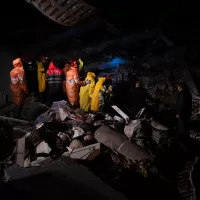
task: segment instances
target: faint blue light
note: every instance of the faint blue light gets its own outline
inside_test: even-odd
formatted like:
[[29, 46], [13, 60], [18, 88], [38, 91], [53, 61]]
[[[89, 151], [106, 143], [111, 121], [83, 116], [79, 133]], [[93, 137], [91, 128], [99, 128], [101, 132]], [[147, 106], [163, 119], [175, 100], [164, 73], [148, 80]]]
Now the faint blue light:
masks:
[[107, 62], [102, 63], [99, 67], [102, 68], [112, 68], [117, 67], [124, 64], [128, 63], [128, 61], [119, 57], [115, 57], [115, 58]]
[[116, 65], [125, 64], [127, 63], [127, 61], [121, 58], [115, 57], [117, 58], [115, 58], [111, 61], [112, 65]]

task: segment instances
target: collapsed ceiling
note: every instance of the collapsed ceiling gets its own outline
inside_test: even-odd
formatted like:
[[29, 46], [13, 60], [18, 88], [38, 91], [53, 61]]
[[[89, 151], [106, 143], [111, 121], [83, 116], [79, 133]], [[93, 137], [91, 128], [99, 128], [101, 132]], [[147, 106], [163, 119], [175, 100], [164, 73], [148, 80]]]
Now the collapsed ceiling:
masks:
[[80, 0], [26, 0], [27, 2], [32, 4], [33, 5], [41, 12], [52, 20], [62, 25], [67, 26], [71, 26], [93, 14], [95, 10], [95, 8], [91, 6]]
[[[176, 3], [172, 4], [167, 3], [167, 1], [157, 4], [153, 2], [132, 2], [125, 0], [122, 2], [117, 2], [113, 0], [105, 1], [106, 0], [97, 1], [93, 0], [75, 1], [53, 0], [33, 0], [28, 3], [24, 0], [18, 2], [14, 1], [11, 7], [9, 1], [4, 1], [1, 6], [9, 9], [7, 13], [1, 16], [0, 20], [3, 27], [0, 34], [0, 43], [2, 44], [10, 50], [15, 50], [20, 55], [29, 48], [32, 52], [32, 44], [38, 44], [35, 50], [40, 50], [41, 46], [44, 42], [53, 44], [55, 40], [51, 41], [51, 37], [54, 36], [64, 44], [65, 42], [65, 48], [69, 51], [77, 41], [79, 45], [78, 49], [88, 48], [90, 46], [91, 38], [95, 38], [96, 41], [95, 46], [99, 46], [102, 40], [107, 41], [111, 41], [117, 39], [114, 37], [118, 34], [118, 38], [126, 37], [132, 33], [147, 32], [153, 28], [158, 28], [169, 38], [177, 44], [178, 42], [199, 43], [199, 36], [200, 32], [198, 28], [195, 24], [198, 24], [198, 18], [194, 17], [199, 13], [194, 10], [195, 5], [190, 5], [184, 6], [183, 3], [179, 4]], [[95, 27], [89, 28], [92, 19], [94, 22], [97, 18], [97, 23], [98, 30], [94, 31]], [[48, 49], [50, 44], [45, 45], [44, 51]], [[69, 41], [63, 41], [63, 40], [64, 35]], [[72, 20], [72, 15], [77, 17]], [[74, 9], [71, 13], [68, 9]], [[80, 17], [82, 12], [84, 16]], [[40, 12], [35, 7], [39, 8]], [[55, 47], [59, 50], [60, 47]], [[59, 38], [61, 34], [63, 37]], [[68, 15], [67, 21], [65, 20]], [[75, 42], [71, 44], [73, 40]]]

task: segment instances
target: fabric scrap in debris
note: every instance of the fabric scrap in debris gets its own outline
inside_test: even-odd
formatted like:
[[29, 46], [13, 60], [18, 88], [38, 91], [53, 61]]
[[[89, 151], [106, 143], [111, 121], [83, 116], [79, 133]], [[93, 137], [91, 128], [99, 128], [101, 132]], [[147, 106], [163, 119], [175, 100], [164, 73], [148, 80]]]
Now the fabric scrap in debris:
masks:
[[67, 103], [67, 101], [61, 100], [63, 101], [53, 102], [53, 103], [51, 107], [52, 110], [56, 110], [60, 107], [64, 107]]
[[129, 124], [125, 126], [124, 131], [125, 135], [130, 139], [137, 130], [139, 128], [141, 128], [141, 121], [139, 120], [132, 120]]
[[78, 127], [73, 127], [72, 130], [74, 133], [74, 134], [72, 138], [74, 139], [81, 136], [85, 134], [84, 130], [82, 128]]
[[35, 121], [35, 125], [37, 124], [46, 123], [44, 122], [49, 122], [51, 119], [52, 118], [48, 115], [42, 116], [42, 115], [38, 117], [37, 118]]

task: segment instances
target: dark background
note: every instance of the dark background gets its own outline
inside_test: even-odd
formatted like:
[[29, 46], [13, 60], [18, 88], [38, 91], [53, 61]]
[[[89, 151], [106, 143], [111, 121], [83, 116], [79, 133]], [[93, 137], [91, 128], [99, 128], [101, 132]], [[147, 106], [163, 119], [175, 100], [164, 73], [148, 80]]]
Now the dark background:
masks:
[[[85, 50], [91, 43], [96, 47], [101, 46], [101, 41], [105, 42], [118, 36], [117, 40], [131, 33], [138, 33], [157, 28], [177, 45], [184, 45], [187, 49], [187, 54], [193, 56], [193, 51], [197, 57], [199, 56], [200, 34], [199, 22], [200, 16], [198, 2], [178, 2], [174, 1], [172, 2], [164, 0], [159, 2], [151, 1], [129, 1], [125, 0], [121, 1], [107, 0], [84, 0], [97, 8], [96, 16], [92, 16], [72, 27], [65, 27], [56, 23], [38, 11], [33, 5], [29, 4], [24, 0], [14, 0], [12, 1], [1, 1], [1, 7], [0, 18], [1, 22], [0, 41], [1, 72], [0, 77], [0, 91], [6, 94], [10, 94], [9, 77], [9, 73], [12, 68], [12, 60], [17, 57], [27, 54], [37, 54], [37, 59], [42, 55], [54, 55], [58, 55], [62, 54], [68, 56], [68, 52], [73, 52], [74, 57], [78, 56], [77, 50]], [[104, 23], [104, 25], [91, 27], [90, 23], [95, 17]], [[113, 25], [115, 31], [106, 28], [105, 23]], [[103, 55], [97, 54], [94, 58], [98, 61]], [[117, 50], [116, 45], [114, 49], [108, 51]], [[43, 45], [40, 44], [47, 40]]]
[[[115, 25], [115, 27], [124, 33], [143, 31], [155, 27], [162, 27], [163, 31], [171, 37], [175, 38], [178, 41], [191, 42], [199, 38], [199, 7], [197, 3], [191, 2], [179, 2], [173, 1], [172, 3], [166, 0], [158, 2], [150, 1], [129, 1], [125, 0], [121, 1], [107, 0], [85, 0], [85, 1], [96, 7], [99, 16], [109, 22]], [[20, 44], [22, 46], [24, 45], [37, 43], [42, 41], [57, 33], [62, 32], [70, 28], [57, 24], [49, 19], [24, 0], [19, 0], [17, 1], [4, 1], [1, 4], [1, 9], [0, 18], [1, 22], [0, 43], [13, 48]], [[191, 36], [197, 36], [192, 38]]]

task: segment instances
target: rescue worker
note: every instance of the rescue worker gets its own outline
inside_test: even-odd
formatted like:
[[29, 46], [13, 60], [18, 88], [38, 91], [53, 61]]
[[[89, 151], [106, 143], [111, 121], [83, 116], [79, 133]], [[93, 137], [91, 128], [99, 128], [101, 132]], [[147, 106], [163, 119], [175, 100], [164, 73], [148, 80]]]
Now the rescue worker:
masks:
[[177, 113], [176, 118], [178, 119], [178, 123], [177, 130], [179, 135], [187, 135], [187, 128], [188, 122], [191, 116], [192, 102], [192, 97], [184, 82], [180, 82], [178, 85], [178, 93], [176, 103], [176, 111]]
[[46, 81], [48, 93], [48, 103], [47, 101], [48, 106], [51, 106], [54, 101], [59, 101], [63, 99], [63, 90], [64, 74], [62, 69], [60, 69], [57, 67], [58, 63], [57, 61], [54, 61], [50, 62], [49, 68], [46, 73]]
[[24, 71], [25, 71], [26, 81], [29, 93], [35, 93], [33, 94], [38, 95], [39, 90], [38, 89], [38, 80], [37, 69], [37, 65], [36, 61], [33, 61], [35, 60], [29, 58], [23, 65]]
[[84, 79], [84, 67], [83, 66], [84, 64], [81, 58], [78, 59], [79, 67], [79, 72], [80, 80]]
[[90, 81], [80, 81], [79, 78], [79, 72], [78, 65], [76, 61], [74, 61], [70, 64], [67, 64], [64, 70], [66, 78], [66, 91], [68, 99], [69, 102], [71, 106], [75, 107], [78, 106], [79, 100], [79, 86], [81, 85], [85, 85], [90, 83]]
[[133, 91], [130, 91], [130, 96], [129, 105], [131, 112], [131, 117], [134, 118], [141, 109], [146, 107], [147, 106], [146, 101], [147, 99], [152, 102], [154, 102], [153, 98], [149, 95], [147, 91], [141, 86], [141, 84], [140, 80], [136, 80], [135, 86], [136, 87], [131, 90]]
[[108, 74], [106, 77], [106, 80], [104, 84], [103, 89], [99, 91], [99, 102], [100, 112], [105, 112], [103, 111], [108, 112], [109, 110], [109, 108], [112, 103], [113, 92], [112, 89], [112, 80]]
[[[65, 65], [63, 69], [63, 71], [65, 75], [65, 79], [67, 80], [67, 73], [70, 68], [70, 67], [72, 63], [72, 61], [71, 60], [67, 60]], [[66, 81], [63, 85], [63, 90], [67, 97], [66, 86]]]
[[91, 83], [84, 86], [81, 86], [79, 95], [80, 99], [80, 108], [87, 112], [90, 110], [92, 96], [95, 88], [95, 81], [96, 75], [92, 72], [88, 72], [87, 74], [87, 78], [86, 76], [85, 81], [89, 80], [90, 82]]
[[40, 100], [43, 104], [45, 100], [44, 98], [45, 98], [46, 83], [45, 78], [45, 68], [44, 64], [48, 63], [47, 62], [46, 58], [44, 57], [42, 57], [40, 62], [37, 63], [37, 68], [38, 78], [39, 92]]
[[22, 107], [24, 103], [26, 96], [26, 95], [28, 92], [27, 86], [25, 82], [25, 74], [21, 60], [21, 58], [18, 58], [13, 61], [14, 70], [13, 68], [10, 73], [11, 82], [10, 84], [12, 92], [13, 99], [13, 103], [17, 106], [15, 106], [15, 110], [14, 117], [16, 118], [20, 118]]
[[42, 59], [46, 61], [44, 62], [43, 63], [45, 70], [45, 74], [48, 69], [51, 61], [50, 57], [43, 57]]
[[100, 108], [99, 101], [99, 94], [100, 90], [103, 90], [103, 86], [106, 80], [106, 78], [104, 77], [100, 77], [99, 76], [98, 81], [96, 84], [94, 92], [92, 96], [91, 106], [91, 110], [94, 111], [98, 112]]

